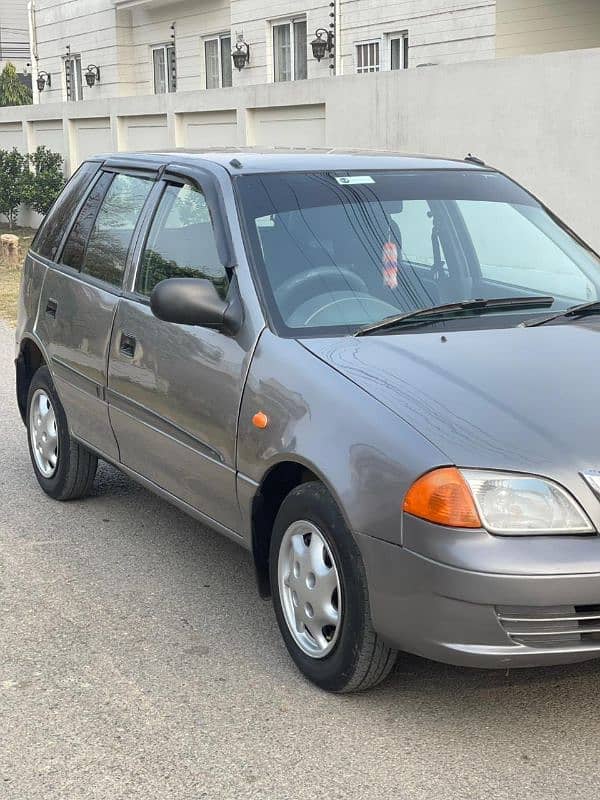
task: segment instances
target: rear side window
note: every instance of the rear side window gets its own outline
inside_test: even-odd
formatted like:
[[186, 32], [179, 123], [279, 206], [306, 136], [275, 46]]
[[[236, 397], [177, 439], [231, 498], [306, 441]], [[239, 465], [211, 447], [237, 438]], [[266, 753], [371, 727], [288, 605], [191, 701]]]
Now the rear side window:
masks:
[[226, 269], [221, 263], [217, 249], [215, 236], [207, 203], [203, 193], [187, 185], [181, 186], [167, 185], [152, 223], [141, 261], [136, 284], [136, 291], [149, 296], [155, 285], [165, 279], [175, 277], [187, 277], [207, 279], [213, 283], [220, 296], [224, 298], [228, 292], [229, 281]]
[[91, 179], [98, 169], [100, 165], [94, 162], [84, 162], [72, 177], [42, 223], [32, 243], [31, 248], [34, 252], [50, 260], [54, 259], [61, 241], [66, 230], [71, 223], [73, 214]]
[[82, 268], [86, 247], [103, 198], [114, 177], [113, 173], [103, 173], [95, 183], [81, 209], [65, 244], [61, 258], [61, 263], [78, 270]]
[[81, 272], [115, 286], [121, 285], [128, 252], [136, 224], [146, 199], [153, 185], [153, 180], [122, 174], [116, 174], [105, 195], [95, 219], [85, 250]]

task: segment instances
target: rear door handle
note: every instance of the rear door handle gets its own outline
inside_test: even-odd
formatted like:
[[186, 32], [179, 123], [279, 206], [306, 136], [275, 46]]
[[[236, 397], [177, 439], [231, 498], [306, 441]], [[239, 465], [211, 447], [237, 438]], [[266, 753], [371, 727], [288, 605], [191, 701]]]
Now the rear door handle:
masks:
[[58, 305], [57, 301], [52, 299], [48, 299], [45, 310], [46, 315], [54, 319], [56, 316]]
[[122, 354], [128, 357], [132, 358], [135, 354], [136, 342], [135, 338], [125, 333], [121, 333], [119, 349]]

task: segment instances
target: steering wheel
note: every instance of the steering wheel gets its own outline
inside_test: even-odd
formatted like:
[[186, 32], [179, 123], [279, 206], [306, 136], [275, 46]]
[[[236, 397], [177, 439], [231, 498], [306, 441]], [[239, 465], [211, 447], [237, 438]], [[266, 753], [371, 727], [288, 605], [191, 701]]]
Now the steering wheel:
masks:
[[277, 299], [281, 309], [288, 311], [292, 310], [301, 302], [310, 298], [312, 293], [309, 288], [312, 284], [322, 283], [324, 280], [335, 281], [344, 289], [368, 293], [368, 288], [364, 280], [351, 270], [342, 267], [328, 266], [319, 267], [294, 275], [286, 280], [276, 291]]
[[339, 291], [324, 295], [320, 295], [307, 300], [294, 310], [286, 322], [292, 327], [315, 327], [325, 325], [364, 325], [382, 318], [399, 313], [398, 307], [371, 295], [355, 294], [348, 291]]

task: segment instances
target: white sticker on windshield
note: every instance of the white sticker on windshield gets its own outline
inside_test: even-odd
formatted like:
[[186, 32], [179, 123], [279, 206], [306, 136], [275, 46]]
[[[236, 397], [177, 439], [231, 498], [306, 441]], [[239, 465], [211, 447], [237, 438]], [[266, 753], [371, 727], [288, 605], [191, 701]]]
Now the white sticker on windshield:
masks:
[[344, 176], [336, 177], [336, 181], [341, 185], [373, 184], [375, 182], [373, 178], [369, 176]]

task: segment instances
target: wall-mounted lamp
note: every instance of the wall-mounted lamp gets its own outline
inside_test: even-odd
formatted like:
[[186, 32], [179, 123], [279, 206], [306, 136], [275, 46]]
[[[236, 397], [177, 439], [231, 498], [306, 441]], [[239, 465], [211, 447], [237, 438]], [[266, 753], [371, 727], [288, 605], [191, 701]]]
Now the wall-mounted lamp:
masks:
[[250, 60], [250, 46], [245, 41], [241, 40], [236, 43], [235, 48], [232, 53], [232, 57], [234, 65], [240, 72]]
[[315, 38], [311, 43], [312, 50], [314, 58], [319, 62], [333, 49], [333, 31], [320, 28], [315, 31]]
[[319, 62], [329, 54], [330, 62], [329, 66], [331, 70], [335, 70], [335, 53], [336, 25], [335, 2], [330, 2], [329, 6], [331, 10], [329, 15], [332, 20], [329, 25], [329, 29], [319, 28], [315, 31], [315, 37], [312, 41], [311, 46], [314, 58]]
[[42, 92], [47, 84], [48, 87], [51, 88], [51, 74], [45, 71], [39, 71], [36, 81], [38, 90], [40, 92]]
[[100, 82], [100, 68], [94, 64], [90, 64], [87, 68], [85, 74], [86, 83], [90, 88], [94, 86], [96, 82]]

